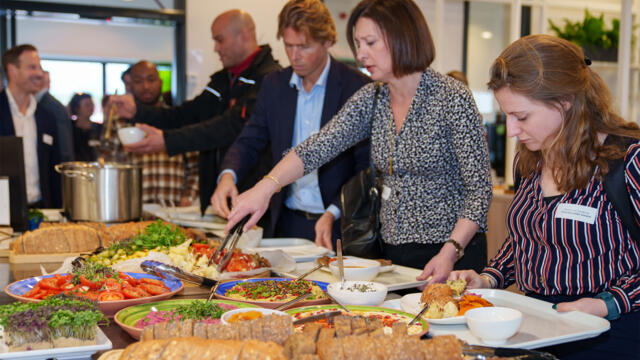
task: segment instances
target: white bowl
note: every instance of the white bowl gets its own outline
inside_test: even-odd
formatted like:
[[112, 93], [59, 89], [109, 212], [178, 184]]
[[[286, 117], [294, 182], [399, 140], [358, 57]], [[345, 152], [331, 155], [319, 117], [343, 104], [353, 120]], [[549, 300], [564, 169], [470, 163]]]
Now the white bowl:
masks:
[[118, 129], [118, 136], [122, 144], [126, 145], [135, 143], [143, 139], [147, 135], [144, 131], [136, 127], [126, 127]]
[[[362, 259], [350, 259], [343, 260], [344, 268], [344, 274], [345, 280], [362, 281], [369, 281], [374, 279], [378, 275], [380, 267], [380, 263], [374, 260]], [[336, 260], [330, 263], [329, 267], [334, 276], [339, 280], [339, 268]]]
[[[344, 305], [354, 305], [377, 306], [383, 303], [388, 291], [388, 289], [386, 285], [380, 283], [367, 281], [345, 281], [344, 288], [341, 290], [341, 282], [336, 282], [332, 283], [327, 286], [327, 293]], [[358, 288], [362, 288], [364, 286], [371, 288], [365, 291], [358, 290]]]
[[237, 308], [239, 309], [232, 310], [225, 313], [221, 316], [221, 322], [225, 324], [229, 324], [228, 319], [235, 314], [242, 313], [250, 311], [254, 311], [262, 313], [264, 317], [264, 315], [275, 315], [286, 316], [290, 317], [290, 315], [284, 312], [272, 309], [262, 308]]
[[482, 307], [469, 310], [464, 315], [468, 326], [473, 335], [479, 338], [485, 343], [489, 345], [498, 345], [503, 344], [518, 331], [522, 320], [522, 313], [514, 309], [502, 307]]

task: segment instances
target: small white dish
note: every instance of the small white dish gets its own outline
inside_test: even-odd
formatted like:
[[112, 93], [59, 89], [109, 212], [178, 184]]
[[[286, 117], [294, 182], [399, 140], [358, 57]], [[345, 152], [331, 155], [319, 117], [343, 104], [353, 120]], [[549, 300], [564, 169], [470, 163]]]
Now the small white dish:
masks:
[[[344, 268], [344, 276], [345, 280], [356, 281], [371, 281], [378, 275], [380, 267], [380, 263], [374, 260], [362, 259], [347, 259], [343, 260]], [[337, 261], [330, 262], [329, 268], [336, 279], [340, 279]]]
[[[424, 304], [420, 302], [421, 297], [423, 293], [411, 293], [403, 296], [400, 300], [401, 309], [406, 312], [413, 314], [418, 314], [423, 308]], [[446, 325], [458, 325], [467, 323], [464, 316], [456, 316], [454, 317], [440, 318], [439, 319], [422, 317], [426, 320], [431, 324]]]
[[332, 283], [327, 286], [327, 293], [344, 305], [378, 306], [383, 303], [388, 291], [388, 289], [386, 285], [380, 283], [367, 281], [345, 281], [343, 288], [341, 290], [341, 282], [336, 282]]
[[522, 321], [522, 313], [514, 309], [503, 307], [482, 307], [468, 310], [464, 316], [466, 318], [467, 324], [471, 333], [488, 345], [500, 345], [505, 343], [512, 336], [517, 333]]
[[[221, 317], [221, 322], [225, 324], [229, 324], [229, 320], [233, 315], [253, 311], [262, 313], [262, 315], [270, 315], [291, 316], [284, 312], [272, 309], [262, 308], [238, 308], [224, 313]], [[238, 321], [243, 321], [242, 319]]]
[[147, 135], [144, 131], [136, 127], [127, 127], [118, 129], [118, 136], [120, 140], [123, 145], [127, 145], [135, 143], [143, 139]]

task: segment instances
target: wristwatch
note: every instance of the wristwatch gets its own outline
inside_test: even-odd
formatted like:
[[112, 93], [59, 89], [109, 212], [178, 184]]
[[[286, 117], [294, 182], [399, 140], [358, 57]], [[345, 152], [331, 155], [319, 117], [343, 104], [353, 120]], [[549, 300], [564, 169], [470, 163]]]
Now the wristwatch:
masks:
[[457, 260], [459, 260], [463, 257], [464, 253], [464, 249], [455, 239], [451, 238], [444, 243], [449, 243], [453, 244], [456, 249], [457, 256]]
[[615, 320], [621, 317], [616, 303], [613, 296], [610, 292], [602, 292], [594, 296], [604, 301], [606, 305], [608, 313], [605, 319], [610, 320]]

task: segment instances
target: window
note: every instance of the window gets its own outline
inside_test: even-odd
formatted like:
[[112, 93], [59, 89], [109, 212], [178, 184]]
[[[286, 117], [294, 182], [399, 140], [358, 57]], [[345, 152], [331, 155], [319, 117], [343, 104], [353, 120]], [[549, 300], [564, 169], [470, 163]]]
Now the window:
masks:
[[[125, 63], [94, 61], [84, 61], [41, 59], [42, 70], [49, 71], [51, 80], [50, 93], [57, 99], [66, 106], [76, 92], [90, 93], [95, 105], [95, 112], [91, 120], [98, 123], [103, 123], [103, 116], [101, 102], [104, 94], [125, 94], [125, 89], [121, 77], [122, 73], [133, 64]], [[167, 64], [157, 64], [159, 75], [163, 82], [162, 92], [171, 91], [171, 66]]]

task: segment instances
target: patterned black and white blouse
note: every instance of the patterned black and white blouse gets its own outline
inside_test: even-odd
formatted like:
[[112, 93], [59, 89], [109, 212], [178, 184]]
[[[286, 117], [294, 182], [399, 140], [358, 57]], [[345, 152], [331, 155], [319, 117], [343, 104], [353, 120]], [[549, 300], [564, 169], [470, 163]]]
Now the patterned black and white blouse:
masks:
[[[335, 117], [318, 132], [293, 149], [304, 163], [304, 174], [309, 173], [363, 139], [370, 137], [373, 162], [387, 189], [382, 191], [381, 212], [382, 235], [385, 242], [390, 244], [421, 243], [443, 243], [448, 239], [458, 219], [465, 218], [477, 223], [482, 231], [486, 231], [486, 218], [492, 195], [487, 143], [482, 124], [482, 120], [469, 89], [459, 81], [427, 68], [423, 74], [405, 121], [399, 133], [395, 136], [395, 126], [391, 127], [389, 121], [393, 121], [390, 105], [389, 89], [386, 84], [381, 86], [373, 120], [371, 114], [375, 89], [375, 83], [366, 85], [353, 95]], [[388, 168], [391, 153], [393, 157], [393, 174], [389, 175]]]

